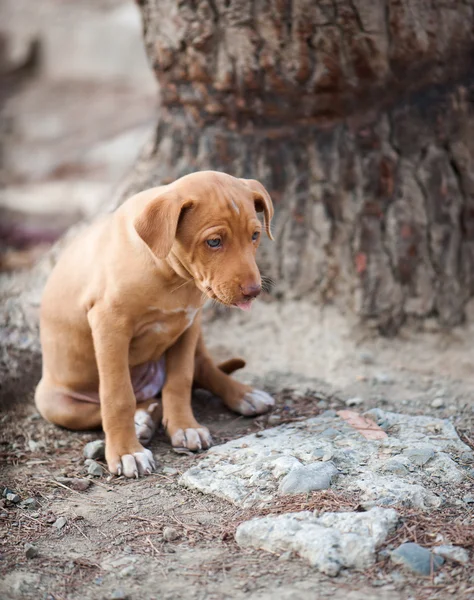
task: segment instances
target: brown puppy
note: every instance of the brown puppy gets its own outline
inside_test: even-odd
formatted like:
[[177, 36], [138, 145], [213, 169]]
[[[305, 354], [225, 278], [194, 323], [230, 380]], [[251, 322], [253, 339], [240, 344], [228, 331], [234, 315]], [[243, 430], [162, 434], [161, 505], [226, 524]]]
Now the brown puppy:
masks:
[[104, 217], [78, 236], [64, 252], [47, 282], [42, 301], [40, 326], [43, 355], [43, 374], [36, 391], [36, 404], [43, 417], [56, 424], [75, 430], [103, 427], [106, 437], [106, 458], [110, 472], [130, 477], [152, 472], [154, 465], [152, 454], [141, 445], [150, 439], [156, 426], [156, 395], [162, 390], [163, 423], [174, 447], [196, 450], [211, 447], [210, 432], [195, 420], [191, 406], [191, 390], [193, 383], [219, 396], [229, 408], [243, 415], [257, 415], [266, 411], [275, 403], [269, 395], [238, 382], [225, 374], [243, 365], [241, 361], [232, 361], [220, 369], [213, 363], [205, 348], [201, 333], [200, 310], [207, 298], [246, 310], [262, 288], [255, 257], [261, 234], [261, 226], [255, 212], [263, 212], [266, 232], [269, 236], [273, 207], [268, 193], [258, 181], [238, 179], [218, 172], [201, 172], [186, 176], [169, 185], [146, 190], [130, 198], [114, 213]]

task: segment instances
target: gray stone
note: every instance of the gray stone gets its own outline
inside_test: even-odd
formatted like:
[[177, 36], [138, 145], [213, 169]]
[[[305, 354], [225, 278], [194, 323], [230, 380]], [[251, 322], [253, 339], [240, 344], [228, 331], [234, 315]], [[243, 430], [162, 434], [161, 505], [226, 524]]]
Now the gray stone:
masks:
[[67, 523], [67, 519], [64, 517], [60, 517], [53, 523], [53, 527], [54, 527], [59, 530], [63, 528], [66, 524]]
[[166, 541], [174, 541], [180, 538], [180, 534], [176, 528], [168, 526], [163, 528], [163, 539]]
[[444, 562], [443, 558], [434, 554], [427, 549], [413, 542], [408, 542], [401, 545], [391, 553], [391, 559], [394, 563], [402, 565], [406, 567], [410, 570], [416, 573], [427, 576], [441, 567]]
[[385, 373], [381, 372], [376, 374], [375, 374], [373, 378], [374, 383], [386, 385], [394, 383], [394, 378], [389, 375]]
[[14, 494], [14, 491], [6, 487], [3, 489], [2, 496], [2, 497], [6, 498], [8, 494]]
[[443, 408], [445, 406], [444, 402], [442, 398], [438, 397], [439, 398], [435, 398], [431, 403], [431, 407], [437, 409]]
[[466, 451], [468, 452], [463, 452], [459, 457], [462, 462], [468, 464], [474, 463], [474, 453], [470, 451]]
[[292, 469], [282, 480], [279, 487], [279, 493], [284, 494], [292, 494], [305, 493], [313, 491], [326, 489], [330, 487], [332, 478], [339, 473], [333, 462], [325, 462], [313, 464]]
[[462, 564], [467, 564], [469, 560], [469, 554], [467, 550], [463, 548], [458, 546], [448, 545], [440, 545], [432, 549], [433, 553], [442, 557], [446, 560], [449, 561]]
[[360, 397], [354, 397], [347, 399], [345, 402], [346, 406], [351, 407], [361, 405], [364, 401], [364, 399]]
[[139, 559], [135, 556], [129, 555], [116, 555], [114, 556], [109, 556], [104, 559], [101, 564], [101, 568], [105, 571], [112, 572], [116, 572], [132, 565], [136, 563]]
[[96, 477], [100, 477], [104, 474], [104, 470], [102, 466], [96, 462], [95, 461], [91, 461], [88, 465], [88, 469], [87, 470], [88, 474]]
[[[439, 506], [444, 502], [440, 495], [444, 486], [458, 484], [466, 473], [456, 465], [452, 457], [471, 450], [459, 438], [451, 421], [431, 417], [406, 415], [374, 409], [364, 414], [383, 425], [389, 436], [381, 440], [368, 440], [333, 411], [328, 411], [316, 417], [261, 431], [258, 436], [253, 434], [210, 449], [199, 463], [183, 473], [178, 481], [187, 487], [225, 499], [245, 508], [273, 502], [280, 492], [283, 477], [295, 478], [293, 471], [313, 465], [321, 465], [323, 459], [334, 464], [343, 476], [332, 482], [333, 489], [360, 494], [365, 507], [399, 504], [426, 509]], [[424, 464], [422, 472], [411, 460], [423, 461], [429, 456], [433, 456]], [[435, 493], [437, 481], [440, 485], [439, 494]]]
[[57, 477], [56, 480], [60, 483], [67, 486], [76, 491], [84, 491], [88, 489], [92, 482], [88, 479], [79, 478]]
[[7, 493], [6, 495], [6, 499], [10, 502], [17, 504], [18, 503], [22, 500], [21, 499], [19, 495], [14, 493]]
[[86, 444], [83, 451], [83, 454], [86, 459], [94, 459], [101, 460], [105, 458], [105, 442], [102, 440], [96, 440]]
[[375, 508], [365, 513], [325, 513], [318, 517], [307, 511], [253, 519], [240, 524], [236, 532], [236, 541], [242, 547], [252, 547], [278, 554], [289, 552], [295, 553], [305, 559], [312, 565], [327, 575], [336, 576], [342, 568], [366, 569], [375, 562], [376, 550], [395, 528], [398, 522], [398, 515], [394, 509]]
[[110, 595], [111, 600], [128, 600], [129, 596], [128, 595], [123, 589], [119, 588], [112, 592], [111, 597]]
[[474, 503], [474, 495], [470, 494], [463, 496], [463, 501], [468, 504], [470, 504]]
[[374, 355], [369, 351], [362, 351], [360, 352], [359, 353], [359, 359], [362, 363], [367, 364], [372, 364], [375, 362]]
[[25, 554], [26, 558], [30, 559], [34, 558], [38, 555], [38, 551], [37, 547], [33, 544], [29, 543], [25, 543]]
[[136, 568], [132, 565], [130, 565], [125, 567], [118, 572], [119, 577], [123, 578], [132, 576], [136, 572]]
[[38, 502], [35, 498], [30, 497], [21, 502], [21, 506], [24, 508], [31, 510], [35, 510], [36, 509], [40, 506]]
[[177, 474], [180, 472], [176, 469], [171, 467], [166, 467], [166, 466], [162, 468], [162, 472], [165, 474], [172, 476]]
[[420, 466], [424, 465], [435, 456], [435, 451], [432, 445], [426, 444], [420, 444], [415, 447], [409, 448], [404, 451], [404, 453], [414, 465]]
[[405, 457], [400, 455], [392, 458], [386, 461], [382, 466], [382, 471], [395, 475], [401, 476], [402, 477], [408, 475], [408, 466], [409, 460]]

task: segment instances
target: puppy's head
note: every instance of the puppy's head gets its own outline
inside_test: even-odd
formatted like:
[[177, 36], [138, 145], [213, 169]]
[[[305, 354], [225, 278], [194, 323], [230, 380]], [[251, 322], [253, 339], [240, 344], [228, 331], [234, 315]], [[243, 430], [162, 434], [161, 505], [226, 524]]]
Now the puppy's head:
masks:
[[261, 184], [254, 180], [238, 179], [222, 173], [208, 171], [188, 175], [167, 186], [159, 196], [150, 201], [135, 220], [134, 225], [137, 232], [158, 259], [167, 259], [177, 272], [193, 278], [197, 287], [209, 297], [217, 300], [226, 305], [249, 309], [252, 301], [261, 292], [261, 277], [254, 258], [263, 232], [261, 224], [257, 217], [257, 212], [263, 212], [265, 233], [272, 239], [270, 225], [273, 214], [273, 207], [269, 194]]

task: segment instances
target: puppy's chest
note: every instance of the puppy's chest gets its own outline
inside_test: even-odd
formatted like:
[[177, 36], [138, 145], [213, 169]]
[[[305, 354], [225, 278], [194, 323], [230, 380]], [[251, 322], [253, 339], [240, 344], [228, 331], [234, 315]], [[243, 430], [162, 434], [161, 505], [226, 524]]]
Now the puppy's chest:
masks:
[[132, 357], [147, 360], [157, 358], [181, 336], [193, 323], [200, 308], [189, 306], [184, 308], [179, 308], [167, 310], [150, 308], [150, 309], [137, 324], [130, 348]]

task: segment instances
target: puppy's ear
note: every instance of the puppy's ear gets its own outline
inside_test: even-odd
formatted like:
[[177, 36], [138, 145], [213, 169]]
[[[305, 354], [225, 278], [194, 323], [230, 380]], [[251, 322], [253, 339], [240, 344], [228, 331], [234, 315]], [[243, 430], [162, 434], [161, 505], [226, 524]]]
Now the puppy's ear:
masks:
[[257, 212], [264, 212], [264, 224], [266, 233], [271, 240], [274, 240], [270, 229], [271, 223], [274, 213], [273, 203], [269, 194], [262, 184], [256, 180], [246, 179], [241, 179], [251, 190], [253, 194], [255, 202], [255, 208]]
[[183, 210], [191, 206], [193, 201], [185, 199], [174, 190], [164, 192], [150, 201], [148, 203], [139, 215], [135, 218], [134, 227], [140, 237], [157, 257], [163, 259], [169, 255], [172, 246], [175, 239], [179, 220]]

